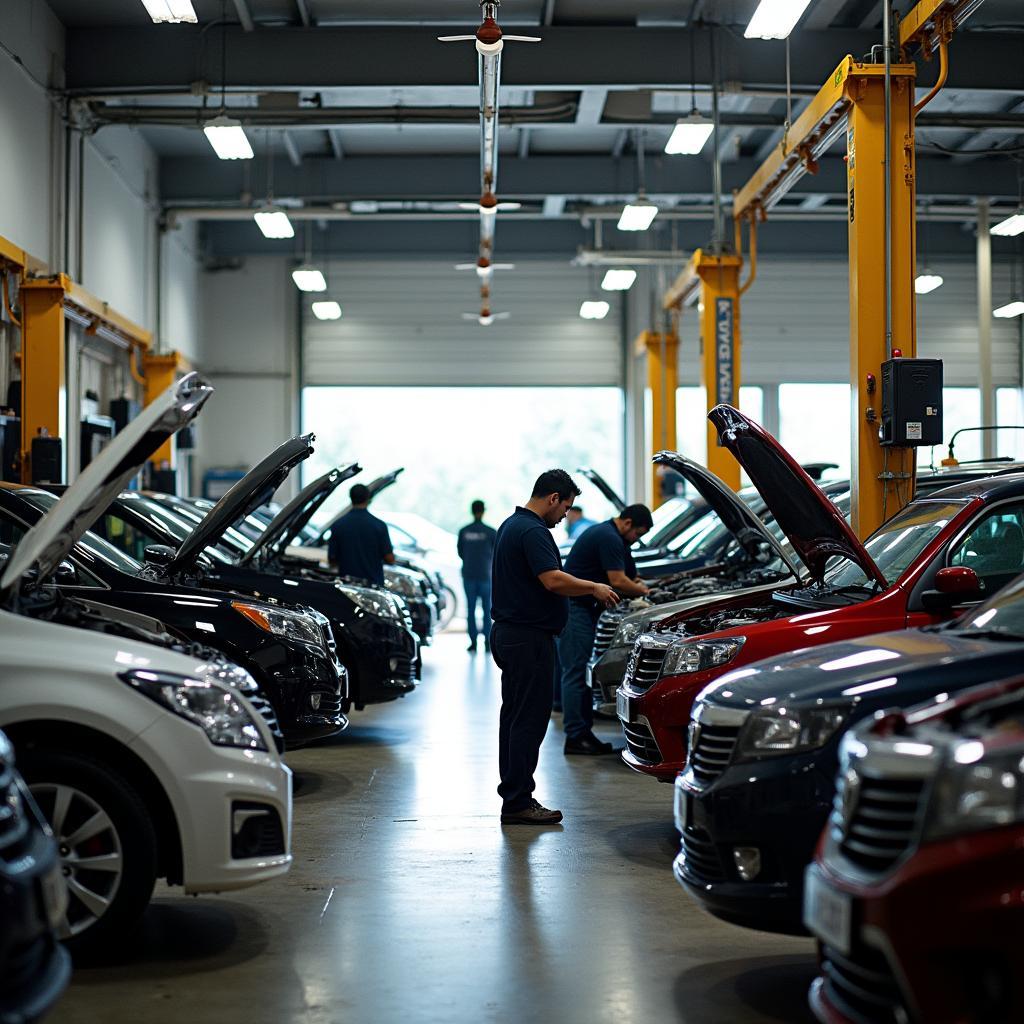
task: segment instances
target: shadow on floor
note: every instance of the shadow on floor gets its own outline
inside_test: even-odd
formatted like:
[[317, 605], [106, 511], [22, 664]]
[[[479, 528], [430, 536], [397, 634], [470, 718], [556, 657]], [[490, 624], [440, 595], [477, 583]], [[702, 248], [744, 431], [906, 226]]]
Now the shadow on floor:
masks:
[[336, 747], [349, 748], [370, 746], [399, 747], [409, 742], [410, 738], [409, 734], [402, 730], [391, 728], [360, 726], [358, 712], [354, 712], [349, 728], [343, 732], [319, 741], [313, 746], [303, 749], [320, 749]]
[[736, 1020], [750, 1020], [751, 1011], [760, 1015], [759, 1020], [789, 1024], [813, 1024], [814, 1018], [807, 1005], [808, 989], [817, 972], [814, 954], [810, 950], [807, 956], [790, 955], [753, 959], [745, 958], [715, 963], [704, 963], [683, 972], [677, 977], [674, 987], [674, 999], [678, 1020], [691, 1024], [716, 1024]]
[[333, 800], [346, 796], [353, 789], [353, 783], [347, 776], [340, 773], [327, 774], [307, 769], [293, 767], [293, 798], [297, 801], [302, 800], [313, 804], [325, 800]]
[[606, 839], [619, 855], [637, 864], [661, 870], [669, 869], [679, 849], [679, 836], [671, 820], [659, 819], [659, 820], [618, 827], [607, 832]]

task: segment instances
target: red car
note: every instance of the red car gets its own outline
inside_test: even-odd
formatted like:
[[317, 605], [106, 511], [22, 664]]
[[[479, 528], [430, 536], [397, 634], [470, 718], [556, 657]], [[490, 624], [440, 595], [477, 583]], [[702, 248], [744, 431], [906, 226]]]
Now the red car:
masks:
[[[708, 414], [722, 440], [744, 468], [807, 569], [809, 576], [764, 598], [728, 597], [667, 619], [636, 640], [616, 702], [627, 743], [622, 759], [633, 769], [670, 783], [684, 766], [692, 703], [705, 686], [745, 676], [744, 666], [781, 654], [900, 628], [924, 626], [946, 620], [1000, 588], [1023, 570], [1024, 538], [1017, 517], [992, 513], [995, 506], [1024, 502], [1024, 473], [1012, 473], [951, 486], [909, 503], [862, 544], [836, 508], [790, 455], [762, 428], [731, 406], [719, 405]], [[721, 746], [725, 764], [735, 736], [722, 734]]]
[[811, 1007], [824, 1024], [952, 1024], [1018, 1022], [1024, 1019], [1024, 909], [1021, 868], [1024, 839], [1024, 678], [989, 684], [904, 712], [894, 712], [851, 730], [843, 739], [835, 809], [821, 840], [817, 861], [806, 870], [805, 924], [819, 939], [820, 975], [810, 990]]

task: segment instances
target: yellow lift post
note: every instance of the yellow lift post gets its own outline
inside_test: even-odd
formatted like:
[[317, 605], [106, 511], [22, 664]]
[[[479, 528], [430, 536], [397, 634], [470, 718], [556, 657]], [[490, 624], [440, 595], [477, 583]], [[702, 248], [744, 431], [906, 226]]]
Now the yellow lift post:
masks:
[[[679, 339], [675, 333], [644, 331], [635, 339], [635, 351], [637, 355], [647, 355], [647, 386], [652, 394], [651, 431], [652, 454], [662, 450], [676, 450], [677, 443], [676, 424], [676, 395], [678, 384], [678, 361]], [[652, 508], [658, 507], [663, 501], [657, 466], [652, 465]]]
[[[189, 369], [187, 362], [179, 352], [173, 351], [163, 354], [146, 353], [143, 357], [144, 395], [144, 404], [148, 405], [173, 384]], [[150, 458], [149, 462], [158, 468], [176, 469], [175, 448], [172, 438], [168, 438]]]

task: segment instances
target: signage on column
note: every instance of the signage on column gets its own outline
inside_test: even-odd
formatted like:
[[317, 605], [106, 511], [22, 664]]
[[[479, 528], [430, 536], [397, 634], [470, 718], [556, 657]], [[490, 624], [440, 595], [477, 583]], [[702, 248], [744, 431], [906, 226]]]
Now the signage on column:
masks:
[[733, 404], [734, 398], [734, 299], [727, 297], [717, 297], [716, 302], [715, 355], [715, 382], [717, 403]]

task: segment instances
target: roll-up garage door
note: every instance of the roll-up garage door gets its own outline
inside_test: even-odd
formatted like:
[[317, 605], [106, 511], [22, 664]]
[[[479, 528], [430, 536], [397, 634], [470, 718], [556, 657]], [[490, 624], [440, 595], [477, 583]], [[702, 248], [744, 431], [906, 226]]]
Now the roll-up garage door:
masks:
[[333, 261], [327, 268], [329, 290], [325, 298], [338, 299], [344, 310], [340, 321], [317, 321], [304, 305], [303, 382], [310, 385], [477, 386], [544, 385], [621, 386], [623, 360], [617, 295], [601, 293], [613, 306], [604, 321], [584, 321], [579, 316], [580, 301], [590, 296], [591, 272], [562, 262], [517, 262], [516, 270], [496, 273], [492, 285], [491, 310], [511, 312], [512, 316], [486, 327], [462, 319], [461, 313], [480, 310], [479, 281], [474, 271], [454, 271], [452, 263], [414, 262], [401, 263]]

